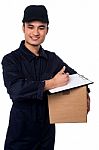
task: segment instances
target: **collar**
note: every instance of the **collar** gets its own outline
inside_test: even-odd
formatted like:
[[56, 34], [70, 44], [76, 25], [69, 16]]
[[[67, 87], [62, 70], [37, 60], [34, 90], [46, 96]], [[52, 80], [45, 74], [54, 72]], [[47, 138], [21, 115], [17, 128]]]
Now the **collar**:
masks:
[[35, 58], [39, 57], [47, 59], [47, 55], [45, 51], [42, 47], [41, 45], [39, 51], [41, 53], [39, 54], [41, 55], [37, 56], [30, 51], [30, 50], [26, 48], [24, 43], [26, 42], [24, 40], [22, 41], [21, 42], [19, 49], [29, 61], [30, 61]]

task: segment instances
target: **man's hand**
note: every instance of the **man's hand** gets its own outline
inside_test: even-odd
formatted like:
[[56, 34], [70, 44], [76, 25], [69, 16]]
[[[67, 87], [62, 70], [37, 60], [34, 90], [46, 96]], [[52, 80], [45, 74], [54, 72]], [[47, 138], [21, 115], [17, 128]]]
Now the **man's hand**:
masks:
[[65, 73], [64, 70], [65, 72], [65, 66], [54, 76], [53, 80], [54, 82], [54, 86], [57, 87], [63, 86], [67, 84], [68, 84], [69, 80], [69, 73]]
[[63, 86], [67, 84], [68, 84], [69, 80], [69, 73], [65, 73], [65, 65], [53, 78], [49, 80], [45, 80], [45, 89], [43, 90], [50, 90], [50, 89], [58, 87]]
[[90, 110], [90, 97], [88, 93], [87, 96], [87, 114]]

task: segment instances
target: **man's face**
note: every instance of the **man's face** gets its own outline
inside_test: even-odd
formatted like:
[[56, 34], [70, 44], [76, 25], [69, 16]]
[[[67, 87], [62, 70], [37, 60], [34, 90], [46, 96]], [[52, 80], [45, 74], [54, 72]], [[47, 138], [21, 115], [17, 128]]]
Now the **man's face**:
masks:
[[26, 23], [23, 25], [23, 30], [25, 37], [25, 42], [28, 44], [32, 46], [39, 46], [42, 42], [43, 44], [43, 42], [48, 31], [47, 23], [43, 23], [39, 21], [32, 21], [34, 22]]

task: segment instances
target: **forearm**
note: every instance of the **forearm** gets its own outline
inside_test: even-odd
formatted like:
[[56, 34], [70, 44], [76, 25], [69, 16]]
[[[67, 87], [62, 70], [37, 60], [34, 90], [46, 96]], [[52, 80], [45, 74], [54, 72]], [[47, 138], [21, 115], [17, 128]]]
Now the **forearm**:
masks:
[[10, 96], [13, 101], [19, 100], [22, 99], [20, 100], [29, 99], [41, 99], [43, 98], [44, 86], [44, 82], [40, 81], [32, 81], [24, 80], [20, 79], [22, 80], [18, 80], [13, 84], [12, 84], [8, 87], [7, 88], [8, 92]]
[[44, 91], [49, 90], [55, 88], [54, 79], [53, 78], [49, 80], [45, 80], [45, 82]]

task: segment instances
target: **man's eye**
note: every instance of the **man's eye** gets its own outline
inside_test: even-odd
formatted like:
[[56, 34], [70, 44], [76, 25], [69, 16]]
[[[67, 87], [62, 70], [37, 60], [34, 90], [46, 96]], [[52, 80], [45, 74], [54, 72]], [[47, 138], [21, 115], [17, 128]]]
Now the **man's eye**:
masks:
[[44, 27], [39, 27], [40, 30], [44, 30], [46, 28]]
[[33, 27], [32, 26], [28, 26], [29, 29], [33, 29]]

